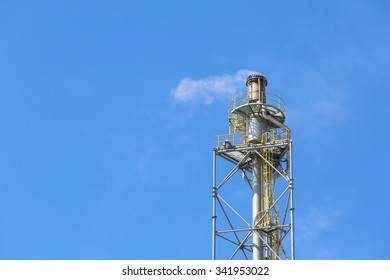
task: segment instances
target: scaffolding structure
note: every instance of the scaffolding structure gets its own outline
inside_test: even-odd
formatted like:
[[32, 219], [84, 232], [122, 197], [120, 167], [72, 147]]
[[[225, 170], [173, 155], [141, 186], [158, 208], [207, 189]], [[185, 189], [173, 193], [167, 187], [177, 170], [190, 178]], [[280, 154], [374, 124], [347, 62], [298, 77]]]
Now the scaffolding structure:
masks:
[[[278, 96], [264, 91], [268, 81], [264, 76], [255, 74], [248, 77], [247, 81], [248, 93], [234, 98], [228, 109], [229, 134], [217, 135], [217, 144], [213, 151], [213, 180], [212, 253], [212, 259], [251, 259], [257, 260], [268, 259], [274, 260], [287, 259], [295, 259], [293, 192], [294, 188], [292, 158], [292, 143], [290, 130], [284, 123], [286, 116], [286, 107], [284, 101]], [[250, 204], [238, 200], [232, 193], [242, 190], [241, 185], [245, 185], [251, 197], [252, 210], [248, 210]], [[225, 162], [233, 163], [233, 168], [219, 172], [216, 160], [220, 158]], [[243, 181], [235, 179], [237, 173], [241, 173]], [[234, 203], [240, 205], [235, 208]]]

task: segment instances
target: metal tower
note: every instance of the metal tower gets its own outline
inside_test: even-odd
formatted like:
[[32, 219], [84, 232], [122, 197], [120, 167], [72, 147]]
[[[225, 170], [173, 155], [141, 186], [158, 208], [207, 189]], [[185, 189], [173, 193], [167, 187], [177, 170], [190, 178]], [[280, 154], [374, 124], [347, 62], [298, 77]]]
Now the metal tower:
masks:
[[[242, 95], [235, 97], [228, 109], [229, 134], [217, 135], [217, 145], [213, 152], [213, 192], [212, 241], [212, 259], [251, 259], [255, 260], [272, 259], [295, 259], [294, 244], [293, 170], [292, 165], [292, 144], [290, 129], [284, 125], [286, 117], [286, 107], [284, 101], [276, 95], [266, 92], [267, 79], [264, 75], [255, 74], [248, 77], [246, 83], [248, 91]], [[226, 164], [217, 167], [217, 158], [221, 158], [226, 162], [233, 164], [233, 168], [225, 171]], [[241, 170], [242, 179], [237, 180], [235, 175]], [[247, 198], [241, 198], [245, 190], [247, 190]], [[227, 174], [220, 178], [220, 173]], [[223, 166], [225, 169], [219, 172]]]

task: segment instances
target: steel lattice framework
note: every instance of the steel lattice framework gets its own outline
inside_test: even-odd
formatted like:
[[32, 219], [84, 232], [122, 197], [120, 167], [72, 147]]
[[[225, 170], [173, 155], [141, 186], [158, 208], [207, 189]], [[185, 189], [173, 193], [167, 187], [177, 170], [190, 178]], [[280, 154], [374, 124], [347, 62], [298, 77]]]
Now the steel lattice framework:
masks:
[[[294, 188], [292, 158], [292, 143], [290, 130], [284, 123], [286, 112], [284, 102], [278, 96], [265, 92], [266, 78], [260, 75], [250, 75], [247, 81], [248, 93], [244, 98], [240, 96], [235, 98], [229, 109], [229, 134], [217, 135], [217, 146], [213, 151], [213, 186], [212, 191], [213, 205], [212, 228], [212, 259], [242, 259], [272, 259], [295, 259], [293, 192]], [[231, 193], [243, 189], [240, 185], [247, 185], [246, 191], [252, 195], [252, 217], [248, 218], [249, 209]], [[220, 171], [218, 159], [222, 159], [224, 169]], [[237, 180], [237, 173], [242, 173], [242, 180]], [[219, 245], [217, 255], [217, 243], [224, 245], [222, 251]], [[230, 163], [231, 169], [226, 170], [226, 162]]]

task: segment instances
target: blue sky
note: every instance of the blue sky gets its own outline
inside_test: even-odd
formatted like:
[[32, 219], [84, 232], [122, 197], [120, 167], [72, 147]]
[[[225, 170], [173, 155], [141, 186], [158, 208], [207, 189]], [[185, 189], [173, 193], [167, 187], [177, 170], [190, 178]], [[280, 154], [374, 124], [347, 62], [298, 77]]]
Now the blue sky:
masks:
[[[390, 83], [390, 4], [386, 1], [71, 1], [1, 1], [0, 10], [0, 259], [211, 259], [211, 213], [212, 153], [216, 134], [227, 133], [227, 107], [233, 91], [224, 93], [212, 82], [238, 78], [243, 71], [258, 71], [268, 77], [268, 90], [281, 96], [287, 103], [287, 123], [292, 129], [294, 144], [296, 227], [297, 259], [390, 259], [389, 226], [389, 187], [387, 169], [389, 153], [386, 143], [389, 137], [388, 110]], [[184, 81], [194, 81], [186, 88], [188, 95], [180, 99], [175, 94]], [[236, 91], [245, 91], [244, 84], [233, 82]], [[215, 87], [194, 89], [195, 82]]]

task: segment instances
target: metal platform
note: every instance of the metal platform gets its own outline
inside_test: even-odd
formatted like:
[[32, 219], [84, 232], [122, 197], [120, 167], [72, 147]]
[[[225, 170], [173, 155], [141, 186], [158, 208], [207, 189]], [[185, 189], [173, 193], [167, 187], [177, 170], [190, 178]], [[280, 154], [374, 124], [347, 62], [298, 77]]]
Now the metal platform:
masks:
[[274, 106], [268, 104], [254, 103], [250, 103], [242, 105], [241, 105], [232, 110], [232, 114], [238, 114], [247, 116], [252, 115], [258, 116], [264, 114], [264, 113], [269, 115], [279, 122], [283, 124], [286, 118], [286, 117], [284, 112], [278, 108]]
[[218, 146], [215, 150], [216, 154], [221, 157], [235, 165], [240, 164], [240, 169], [244, 169], [250, 172], [252, 171], [251, 167], [252, 159], [253, 158], [249, 155], [255, 151], [260, 151], [263, 149], [272, 149], [272, 165], [282, 173], [288, 173], [288, 167], [285, 169], [281, 168], [281, 164], [284, 160], [285, 155], [287, 151], [290, 142], [288, 138], [283, 140], [279, 140], [275, 143], [259, 144], [251, 144], [253, 143], [233, 145], [227, 140], [222, 141], [225, 144]]
[[269, 115], [279, 122], [284, 123], [286, 116], [286, 106], [284, 100], [277, 95], [267, 92], [266, 94], [267, 98], [267, 102], [265, 103], [260, 102], [260, 100], [256, 101], [250, 100], [246, 94], [241, 95], [234, 98], [232, 103], [229, 107], [229, 115], [237, 114], [243, 116], [248, 116], [253, 115], [258, 116], [264, 114]]

